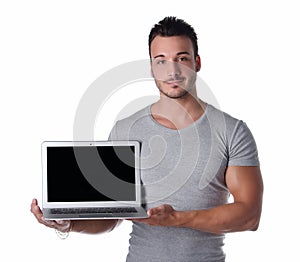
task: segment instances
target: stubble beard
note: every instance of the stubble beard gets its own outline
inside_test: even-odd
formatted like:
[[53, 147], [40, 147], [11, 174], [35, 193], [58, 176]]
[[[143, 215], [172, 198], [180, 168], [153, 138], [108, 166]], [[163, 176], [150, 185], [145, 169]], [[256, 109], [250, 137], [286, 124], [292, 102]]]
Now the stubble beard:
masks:
[[180, 87], [173, 87], [177, 89], [179, 89], [180, 88], [182, 91], [176, 94], [172, 95], [172, 93], [168, 93], [163, 91], [163, 90], [159, 85], [158, 87], [159, 91], [167, 97], [171, 99], [179, 99], [185, 97], [189, 92], [187, 90], [183, 89]]
[[[171, 99], [180, 99], [185, 97], [191, 92], [192, 88], [184, 88], [180, 86], [175, 86], [170, 89], [172, 90], [180, 90], [180, 92], [177, 91], [173, 96], [172, 91], [170, 92], [165, 92], [162, 87], [163, 83], [158, 82], [160, 81], [155, 80], [157, 86], [160, 92], [161, 93], [167, 97]], [[192, 84], [191, 82], [190, 84]]]

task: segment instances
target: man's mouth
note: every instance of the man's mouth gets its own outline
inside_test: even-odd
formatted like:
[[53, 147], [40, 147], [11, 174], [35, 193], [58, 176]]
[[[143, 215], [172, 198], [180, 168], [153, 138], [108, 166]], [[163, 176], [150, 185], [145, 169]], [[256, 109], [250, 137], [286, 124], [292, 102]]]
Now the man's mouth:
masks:
[[174, 79], [169, 79], [165, 81], [166, 84], [171, 85], [180, 85], [184, 80], [184, 78], [178, 78]]

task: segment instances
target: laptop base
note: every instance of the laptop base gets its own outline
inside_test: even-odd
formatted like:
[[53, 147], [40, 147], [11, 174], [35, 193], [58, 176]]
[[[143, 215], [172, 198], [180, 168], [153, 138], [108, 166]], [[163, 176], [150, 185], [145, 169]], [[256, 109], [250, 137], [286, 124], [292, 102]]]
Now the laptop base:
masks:
[[125, 219], [142, 218], [146, 218], [148, 217], [147, 213], [144, 208], [140, 207], [135, 207], [135, 212], [122, 212], [118, 213], [108, 212], [101, 213], [97, 212], [98, 213], [89, 212], [85, 213], [80, 211], [81, 212], [61, 213], [53, 213], [53, 209], [48, 208], [44, 208], [43, 211], [43, 215], [46, 220], [65, 220], [96, 219]]

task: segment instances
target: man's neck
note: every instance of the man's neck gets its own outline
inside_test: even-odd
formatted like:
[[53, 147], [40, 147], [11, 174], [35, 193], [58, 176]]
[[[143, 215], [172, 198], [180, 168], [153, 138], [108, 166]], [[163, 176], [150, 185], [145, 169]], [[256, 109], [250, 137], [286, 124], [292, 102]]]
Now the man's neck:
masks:
[[197, 98], [196, 91], [194, 94], [190, 93], [186, 94], [184, 97], [175, 99], [169, 98], [163, 95], [161, 95], [160, 99], [156, 103], [152, 105], [151, 110], [152, 115], [155, 120], [162, 125], [172, 129], [181, 129], [186, 127], [190, 125], [200, 118], [204, 112], [205, 108], [205, 103]]

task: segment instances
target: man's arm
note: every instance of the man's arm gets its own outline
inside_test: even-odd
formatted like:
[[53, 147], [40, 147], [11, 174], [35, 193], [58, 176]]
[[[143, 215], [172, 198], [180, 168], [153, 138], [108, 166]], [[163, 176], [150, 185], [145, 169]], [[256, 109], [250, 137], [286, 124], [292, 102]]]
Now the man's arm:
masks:
[[65, 221], [44, 220], [42, 211], [41, 210], [36, 199], [33, 199], [31, 206], [31, 211], [36, 218], [38, 222], [48, 227], [56, 229], [62, 232], [71, 232], [69, 231], [91, 234], [95, 234], [109, 232], [119, 225], [122, 220], [113, 219], [101, 220], [63, 220]]
[[148, 210], [149, 218], [136, 220], [150, 225], [163, 226], [167, 226], [186, 227], [212, 233], [222, 233], [252, 230], [256, 230], [258, 227], [262, 208], [263, 188], [263, 183], [259, 166], [253, 167], [231, 166], [227, 168], [226, 175], [226, 183], [228, 188], [234, 199], [235, 202], [213, 208], [204, 210], [182, 211], [177, 211], [168, 205], [164, 205]]
[[72, 223], [72, 232], [77, 232], [90, 234], [94, 234], [110, 232], [111, 231], [119, 225], [122, 221], [123, 220], [113, 219], [99, 219], [97, 220], [73, 220]]

